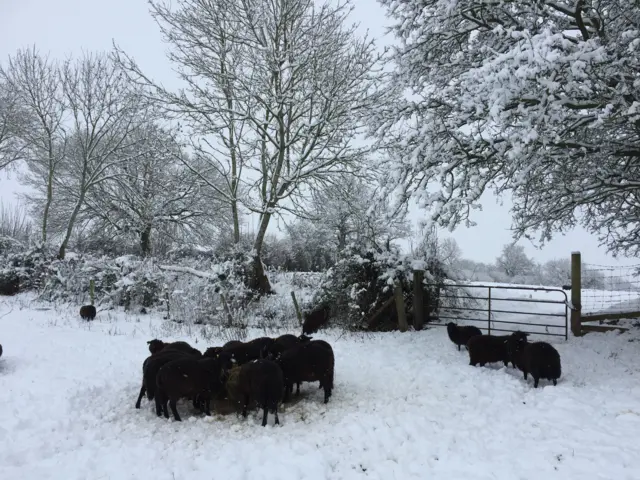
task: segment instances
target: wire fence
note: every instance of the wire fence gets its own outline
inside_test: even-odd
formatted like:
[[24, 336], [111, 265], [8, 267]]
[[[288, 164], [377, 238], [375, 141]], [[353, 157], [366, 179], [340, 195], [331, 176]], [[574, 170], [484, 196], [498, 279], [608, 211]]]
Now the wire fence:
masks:
[[581, 285], [582, 309], [583, 313], [614, 313], [640, 310], [640, 264], [625, 266], [611, 266], [592, 264], [583, 264]]

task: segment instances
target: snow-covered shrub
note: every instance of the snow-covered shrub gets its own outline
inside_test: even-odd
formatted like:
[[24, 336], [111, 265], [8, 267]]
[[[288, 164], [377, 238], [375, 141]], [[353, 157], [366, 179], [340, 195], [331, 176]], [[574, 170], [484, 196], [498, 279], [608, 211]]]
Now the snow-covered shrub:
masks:
[[36, 247], [26, 250], [22, 250], [15, 252], [8, 251], [4, 255], [0, 256], [0, 265], [4, 265], [0, 270], [0, 285], [11, 285], [17, 282], [20, 291], [38, 289], [42, 284], [52, 257], [51, 253], [43, 248]]
[[70, 301], [76, 303], [86, 303], [89, 298], [90, 283], [93, 279], [95, 284], [94, 291], [97, 304], [105, 306], [123, 306], [126, 310], [138, 307], [152, 307], [160, 305], [162, 300], [161, 291], [165, 277], [152, 260], [145, 260], [132, 255], [121, 256], [114, 259], [104, 257], [78, 256], [69, 252], [64, 260], [56, 260], [50, 264], [46, 276], [46, 280], [41, 293], [41, 298], [51, 301]]
[[392, 251], [359, 250], [352, 246], [345, 251], [346, 255], [329, 271], [314, 302], [317, 305], [328, 305], [331, 311], [330, 324], [343, 326], [352, 329], [376, 329], [385, 330], [397, 328], [397, 314], [394, 302], [383, 309], [383, 314], [377, 315], [377, 319], [373, 324], [369, 321], [393, 295], [394, 286], [396, 282], [401, 286], [404, 295], [408, 321], [412, 323], [413, 301], [413, 269], [424, 269], [423, 293], [424, 291], [425, 314], [435, 312], [441, 305], [440, 294], [448, 289], [446, 281], [448, 275], [441, 263], [434, 259], [417, 259]]

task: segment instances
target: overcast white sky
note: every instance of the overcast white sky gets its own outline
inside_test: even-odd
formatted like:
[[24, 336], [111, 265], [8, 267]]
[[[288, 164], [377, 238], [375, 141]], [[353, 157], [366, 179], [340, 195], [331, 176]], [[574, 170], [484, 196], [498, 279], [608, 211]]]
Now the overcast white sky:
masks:
[[[25, 0], [0, 0], [0, 61], [4, 62], [8, 56], [20, 48], [35, 44], [41, 52], [60, 58], [92, 50], [111, 50], [113, 41], [135, 58], [146, 73], [170, 87], [178, 84], [164, 53], [166, 47], [161, 40], [159, 30], [148, 12], [146, 0]], [[504, 199], [505, 204], [501, 207], [491, 194], [484, 194], [483, 211], [475, 213], [473, 219], [479, 224], [471, 229], [461, 227], [452, 234], [462, 249], [465, 257], [490, 263], [499, 255], [503, 244], [512, 241], [508, 229], [511, 222], [508, 199]], [[528, 254], [541, 261], [553, 258], [568, 257], [573, 250], [582, 251], [584, 262], [600, 264], [636, 264], [636, 259], [613, 259], [600, 247], [596, 238], [579, 228], [563, 236], [559, 236], [542, 250], [537, 250], [527, 242], [523, 242]], [[367, 29], [381, 43], [388, 43], [390, 39], [382, 39], [386, 22], [383, 10], [375, 0], [354, 0], [356, 7], [352, 20], [360, 23], [363, 31]], [[13, 175], [0, 174], [0, 198], [5, 204], [16, 201], [15, 193], [23, 191]], [[416, 223], [425, 213], [413, 208], [411, 217]]]

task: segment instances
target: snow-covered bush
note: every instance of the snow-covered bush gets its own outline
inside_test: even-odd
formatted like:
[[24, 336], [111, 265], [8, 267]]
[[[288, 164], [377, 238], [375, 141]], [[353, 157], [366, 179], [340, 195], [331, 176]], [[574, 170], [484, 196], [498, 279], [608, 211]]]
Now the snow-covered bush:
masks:
[[10, 249], [0, 257], [0, 290], [4, 290], [6, 286], [15, 285], [19, 285], [19, 291], [31, 290], [40, 288], [44, 280], [50, 262], [51, 254], [46, 249], [35, 247], [30, 249]]
[[[441, 263], [435, 259], [417, 259], [392, 251], [360, 250], [352, 246], [346, 250], [344, 255], [328, 273], [314, 301], [316, 305], [324, 304], [329, 306], [331, 311], [331, 325], [337, 324], [350, 329], [370, 329], [385, 330], [397, 328], [397, 314], [393, 301], [388, 307], [383, 307], [393, 294], [394, 286], [397, 281], [404, 293], [405, 305], [409, 323], [412, 321], [413, 301], [413, 269], [424, 269], [423, 292], [424, 290], [425, 313], [436, 310], [440, 305], [440, 294], [447, 289], [446, 280], [448, 276]], [[382, 306], [384, 312], [373, 325], [370, 319]]]

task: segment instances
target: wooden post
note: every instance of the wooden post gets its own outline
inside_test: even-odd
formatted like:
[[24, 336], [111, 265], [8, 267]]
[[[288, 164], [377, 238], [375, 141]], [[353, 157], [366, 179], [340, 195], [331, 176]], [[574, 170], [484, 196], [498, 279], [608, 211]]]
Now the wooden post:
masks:
[[399, 282], [395, 283], [394, 293], [397, 312], [399, 330], [402, 332], [406, 332], [408, 329], [408, 324], [407, 322], [405, 308], [403, 295], [402, 288]]
[[234, 320], [227, 302], [224, 294], [220, 293], [220, 297], [222, 301], [224, 310], [227, 315], [227, 327], [232, 327], [234, 322]]
[[89, 291], [90, 297], [90, 303], [93, 307], [94, 304], [95, 288], [95, 283], [94, 279], [90, 279], [90, 293]]
[[572, 307], [570, 311], [570, 315], [571, 331], [574, 336], [582, 336], [581, 315], [581, 256], [580, 252], [572, 252], [571, 257], [571, 301]]
[[291, 295], [296, 313], [299, 324], [301, 326], [303, 325], [303, 321], [301, 312], [294, 292], [295, 291], [291, 291]]
[[424, 274], [423, 270], [413, 270], [413, 325], [416, 330], [422, 330], [424, 323], [423, 282]]

